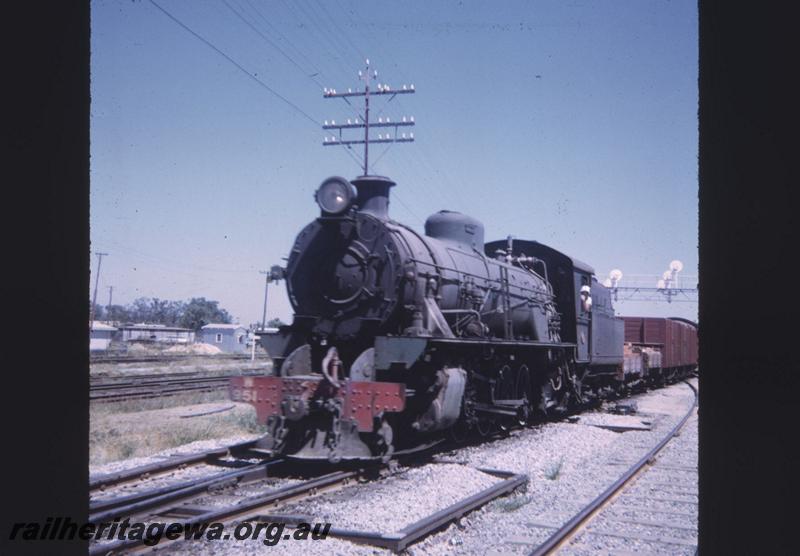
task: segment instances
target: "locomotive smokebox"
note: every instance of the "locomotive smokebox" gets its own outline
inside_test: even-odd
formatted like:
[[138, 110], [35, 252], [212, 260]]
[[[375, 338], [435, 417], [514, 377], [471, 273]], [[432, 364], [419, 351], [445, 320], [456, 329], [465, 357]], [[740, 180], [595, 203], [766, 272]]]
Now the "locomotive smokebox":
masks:
[[370, 214], [382, 220], [388, 220], [389, 192], [390, 187], [395, 186], [395, 182], [386, 177], [380, 176], [362, 176], [355, 179], [350, 182], [356, 187], [357, 193], [356, 204], [360, 207], [360, 211]]

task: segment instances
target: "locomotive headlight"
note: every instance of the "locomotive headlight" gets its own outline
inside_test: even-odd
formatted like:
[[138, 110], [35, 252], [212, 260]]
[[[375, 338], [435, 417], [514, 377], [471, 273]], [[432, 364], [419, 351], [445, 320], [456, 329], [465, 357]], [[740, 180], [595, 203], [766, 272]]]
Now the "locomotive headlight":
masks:
[[352, 203], [356, 196], [352, 184], [346, 179], [339, 177], [331, 177], [324, 181], [317, 190], [315, 194], [315, 200], [323, 212], [336, 215], [344, 212]]

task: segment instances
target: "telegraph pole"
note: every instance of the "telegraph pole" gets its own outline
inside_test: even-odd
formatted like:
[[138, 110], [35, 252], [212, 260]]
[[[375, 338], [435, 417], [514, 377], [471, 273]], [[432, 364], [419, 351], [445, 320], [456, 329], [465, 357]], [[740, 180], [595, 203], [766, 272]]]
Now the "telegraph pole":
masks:
[[93, 328], [93, 324], [95, 315], [95, 309], [100, 272], [102, 257], [109, 255], [106, 253], [96, 252], [98, 259], [98, 265], [96, 278], [90, 315], [90, 333]]
[[[109, 294], [109, 298], [107, 308], [107, 313], [111, 312], [110, 311], [110, 308], [112, 304], [113, 286], [108, 286]], [[109, 320], [111, 319], [106, 319]]]
[[[362, 78], [363, 78], [365, 85], [365, 105], [364, 128], [364, 176], [368, 175], [368, 157], [369, 135], [369, 83], [370, 79], [369, 72], [369, 61], [367, 58], [365, 72]], [[375, 69], [374, 73], [374, 77], [377, 78], [377, 72]]]
[[[408, 127], [416, 125], [413, 117], [404, 117], [399, 121], [392, 122], [389, 117], [383, 118], [379, 117], [377, 122], [370, 123], [370, 97], [380, 95], [390, 95], [387, 103], [399, 94], [410, 94], [415, 93], [414, 85], [403, 85], [401, 89], [393, 89], [387, 84], [378, 83], [374, 92], [370, 88], [370, 80], [377, 79], [378, 73], [374, 69], [370, 75], [369, 61], [367, 58], [365, 72], [358, 71], [359, 79], [364, 81], [364, 91], [358, 91], [349, 90], [340, 93], [333, 89], [324, 88], [323, 93], [324, 98], [341, 98], [349, 104], [348, 97], [364, 97], [364, 113], [354, 121], [348, 120], [342, 124], [336, 124], [335, 120], [325, 121], [322, 127], [325, 130], [333, 130], [338, 131], [338, 135], [324, 137], [323, 146], [341, 145], [351, 149], [351, 145], [364, 144], [364, 150], [363, 171], [365, 176], [369, 174], [369, 164], [368, 159], [370, 143], [391, 143], [414, 142], [414, 133], [398, 133], [399, 127]], [[350, 129], [363, 129], [365, 134], [363, 139], [348, 140], [343, 137], [343, 130]], [[394, 137], [388, 133], [378, 135], [377, 139], [370, 137], [369, 127], [394, 127]]]
[[266, 314], [267, 306], [268, 286], [270, 281], [271, 275], [269, 271], [263, 271], [263, 270], [258, 273], [266, 275], [265, 284], [264, 306], [263, 307], [262, 324], [261, 328], [263, 331], [266, 327]]

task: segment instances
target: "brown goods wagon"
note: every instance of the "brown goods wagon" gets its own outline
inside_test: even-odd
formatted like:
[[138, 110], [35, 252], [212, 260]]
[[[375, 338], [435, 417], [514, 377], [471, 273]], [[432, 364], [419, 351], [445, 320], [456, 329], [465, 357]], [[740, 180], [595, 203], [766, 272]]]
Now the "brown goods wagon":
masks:
[[698, 359], [698, 334], [696, 325], [684, 320], [679, 321], [683, 326], [682, 344], [684, 347], [684, 354], [682, 360], [682, 364], [686, 366], [693, 366], [697, 365]]
[[666, 319], [650, 317], [642, 317], [643, 325], [643, 329], [642, 342], [646, 344], [660, 344], [665, 345], [666, 341]]
[[670, 368], [679, 366], [681, 357], [680, 350], [680, 323], [663, 318], [645, 317], [643, 320], [643, 343], [650, 345], [660, 346], [662, 354], [662, 368]]
[[624, 322], [624, 341], [631, 343], [643, 343], [643, 319], [640, 317], [622, 317]]
[[682, 326], [682, 345], [684, 350], [683, 357], [681, 362], [683, 366], [696, 366], [698, 361], [698, 344], [697, 327], [689, 322], [683, 321], [678, 321]]
[[673, 363], [674, 367], [681, 367], [686, 364], [688, 348], [686, 344], [685, 331], [686, 326], [684, 323], [670, 319], [669, 322], [670, 322], [669, 326], [673, 329], [674, 353], [675, 357]]
[[677, 321], [666, 319], [667, 342], [669, 347], [669, 354], [668, 367], [671, 368], [683, 366], [683, 349], [682, 340], [683, 324]]
[[697, 331], [696, 327], [682, 320], [648, 317], [623, 317], [625, 330], [625, 342], [654, 346], [661, 351], [661, 366], [667, 368], [697, 365]]

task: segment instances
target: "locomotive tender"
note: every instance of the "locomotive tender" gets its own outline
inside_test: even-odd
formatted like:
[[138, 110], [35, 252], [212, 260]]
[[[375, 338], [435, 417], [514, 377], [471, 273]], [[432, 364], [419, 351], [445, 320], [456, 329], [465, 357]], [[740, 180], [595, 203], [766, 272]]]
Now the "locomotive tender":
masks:
[[[336, 176], [325, 180], [314, 195], [322, 213], [298, 234], [285, 269], [288, 293], [295, 313], [293, 322], [274, 333], [260, 335], [260, 342], [274, 360], [275, 376], [233, 378], [231, 384], [231, 398], [252, 403], [269, 430], [257, 445], [265, 453], [336, 462], [342, 459], [389, 458], [395, 452], [433, 441], [447, 430], [457, 437], [473, 430], [486, 435], [494, 425], [526, 421], [536, 412], [558, 411], [601, 390], [661, 372], [660, 345], [638, 337], [625, 343], [626, 330], [633, 334], [635, 326], [614, 315], [609, 289], [598, 283], [591, 267], [536, 241], [506, 240], [485, 243], [482, 223], [457, 212], [441, 211], [427, 218], [424, 235], [389, 217], [390, 178], [363, 175], [351, 181]], [[697, 361], [687, 360], [673, 372], [690, 370]]]

